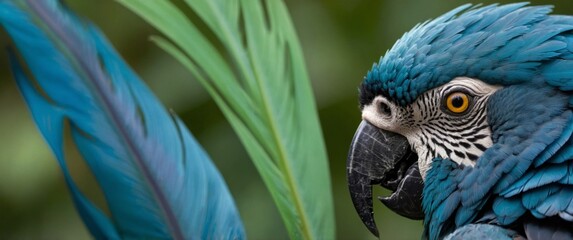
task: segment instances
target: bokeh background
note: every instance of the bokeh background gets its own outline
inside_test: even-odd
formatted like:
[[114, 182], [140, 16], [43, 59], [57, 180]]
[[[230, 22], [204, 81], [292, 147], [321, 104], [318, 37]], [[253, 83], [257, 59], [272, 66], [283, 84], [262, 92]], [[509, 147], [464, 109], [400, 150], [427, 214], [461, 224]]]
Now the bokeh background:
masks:
[[[357, 103], [357, 87], [367, 70], [406, 31], [418, 23], [437, 16], [468, 1], [383, 0], [286, 0], [301, 40], [313, 85], [329, 156], [336, 212], [337, 233], [338, 239], [375, 239], [364, 227], [355, 213], [348, 195], [345, 180], [345, 162], [348, 146], [360, 119]], [[154, 29], [132, 13], [112, 0], [87, 1], [83, 0], [67, 0], [69, 6], [98, 25], [128, 62], [167, 106], [179, 114], [210, 155], [224, 176], [236, 201], [250, 239], [288, 239], [287, 234], [277, 210], [259, 176], [237, 137], [209, 96], [182, 66], [148, 40], [148, 36], [158, 34]], [[0, 239], [91, 239], [74, 208], [55, 160], [34, 125], [9, 73], [5, 56], [0, 55]], [[376, 219], [383, 239], [419, 239], [423, 223], [403, 218], [391, 212], [375, 201]], [[91, 175], [77, 158], [70, 162], [75, 179], [89, 196], [101, 200]], [[555, 4], [555, 13], [573, 15], [573, 1], [530, 1], [534, 4]], [[5, 33], [0, 32], [0, 44], [9, 44]], [[68, 142], [70, 156], [78, 156]], [[389, 193], [377, 188], [375, 195], [384, 195]], [[482, 1], [487, 5], [497, 1]]]

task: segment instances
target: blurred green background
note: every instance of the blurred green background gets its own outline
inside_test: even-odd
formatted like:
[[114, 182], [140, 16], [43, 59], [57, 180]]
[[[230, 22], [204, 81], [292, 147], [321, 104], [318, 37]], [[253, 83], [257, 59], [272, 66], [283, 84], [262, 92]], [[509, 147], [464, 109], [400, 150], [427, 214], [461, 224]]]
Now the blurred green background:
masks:
[[[345, 162], [348, 146], [360, 119], [357, 103], [357, 87], [367, 70], [401, 35], [417, 23], [437, 16], [468, 1], [380, 0], [286, 0], [301, 40], [313, 85], [329, 156], [336, 211], [337, 235], [339, 239], [374, 239], [362, 224], [355, 213], [348, 195], [345, 180]], [[123, 7], [111, 0], [88, 1], [82, 0], [67, 0], [70, 7], [99, 26], [128, 62], [151, 87], [167, 107], [178, 113], [211, 156], [225, 178], [236, 201], [250, 239], [288, 239], [287, 234], [277, 210], [259, 176], [233, 131], [208, 95], [182, 66], [147, 40], [149, 36], [157, 33], [154, 29]], [[75, 211], [54, 158], [36, 129], [9, 73], [5, 56], [0, 58], [0, 239], [90, 239], [89, 235]], [[376, 218], [383, 239], [419, 239], [422, 229], [421, 222], [404, 219], [382, 207], [381, 203], [375, 201]], [[89, 173], [77, 158], [70, 163], [76, 180], [88, 195], [101, 199]], [[554, 4], [556, 14], [573, 14], [573, 1], [530, 1], [534, 4]], [[2, 31], [0, 41], [4, 46], [10, 42]], [[389, 194], [381, 189], [376, 189], [375, 195]], [[73, 151], [67, 151], [72, 157], [76, 155]], [[497, 1], [482, 1], [487, 4]]]

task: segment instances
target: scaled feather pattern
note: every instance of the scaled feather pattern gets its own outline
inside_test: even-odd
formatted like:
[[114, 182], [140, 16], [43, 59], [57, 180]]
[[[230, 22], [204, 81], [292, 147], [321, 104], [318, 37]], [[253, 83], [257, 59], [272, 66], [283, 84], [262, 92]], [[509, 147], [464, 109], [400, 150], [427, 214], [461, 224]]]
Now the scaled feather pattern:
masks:
[[[526, 2], [513, 4], [481, 6], [463, 5], [435, 19], [419, 25], [402, 37], [369, 71], [361, 87], [361, 104], [373, 102], [374, 97], [382, 95], [386, 99], [398, 105], [407, 106], [413, 104], [418, 97], [458, 77], [472, 78], [500, 88], [487, 101], [487, 125], [491, 131], [492, 146], [488, 147], [471, 168], [457, 164], [449, 159], [434, 155], [424, 183], [423, 206], [425, 214], [425, 238], [440, 239], [469, 224], [491, 224], [518, 231], [531, 239], [573, 239], [573, 92], [573, 16], [551, 15], [552, 6], [527, 6]], [[457, 234], [476, 232], [473, 227], [484, 229], [479, 225], [474, 225]], [[436, 132], [429, 137], [440, 137]]]
[[[78, 18], [66, 9], [57, 0], [27, 1], [0, 1], [0, 22], [12, 39], [31, 74], [26, 73], [15, 55], [10, 54], [13, 74], [39, 129], [53, 151], [64, 174], [65, 180], [80, 215], [91, 233], [98, 239], [244, 239], [244, 230], [234, 203], [222, 177], [199, 144], [180, 120], [165, 109], [154, 95], [137, 76], [123, 61], [96, 27]], [[74, 142], [103, 191], [111, 216], [105, 214], [81, 193], [71, 177], [64, 153], [64, 129], [68, 124]]]
[[543, 78], [547, 84], [558, 87], [563, 90], [573, 90], [572, 82], [567, 80], [573, 74], [571, 49], [573, 44], [569, 31], [573, 29], [573, 16], [548, 15], [552, 10], [552, 6], [526, 6], [527, 3], [500, 5], [495, 4], [482, 7], [465, 4], [435, 19], [419, 25], [404, 35], [369, 71], [364, 82], [367, 90], [377, 93], [385, 92], [399, 104], [404, 105], [412, 103], [419, 95], [456, 77], [461, 76], [476, 78], [491, 84], [509, 85], [522, 83]]

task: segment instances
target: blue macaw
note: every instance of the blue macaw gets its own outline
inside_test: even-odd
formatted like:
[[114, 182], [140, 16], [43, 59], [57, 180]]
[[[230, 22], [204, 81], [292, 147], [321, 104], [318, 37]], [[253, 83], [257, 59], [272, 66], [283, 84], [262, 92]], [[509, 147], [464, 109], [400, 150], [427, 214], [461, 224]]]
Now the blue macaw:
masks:
[[573, 239], [573, 16], [550, 15], [552, 6], [527, 6], [526, 2], [506, 5], [461, 6], [433, 20], [420, 24], [403, 36], [367, 74], [360, 87], [360, 107], [363, 119], [352, 142], [347, 163], [347, 173], [351, 195], [357, 211], [365, 224], [374, 234], [378, 234], [372, 212], [372, 185], [381, 185], [394, 191], [391, 196], [379, 198], [384, 204], [401, 215], [416, 219], [424, 219], [424, 238], [433, 239]]

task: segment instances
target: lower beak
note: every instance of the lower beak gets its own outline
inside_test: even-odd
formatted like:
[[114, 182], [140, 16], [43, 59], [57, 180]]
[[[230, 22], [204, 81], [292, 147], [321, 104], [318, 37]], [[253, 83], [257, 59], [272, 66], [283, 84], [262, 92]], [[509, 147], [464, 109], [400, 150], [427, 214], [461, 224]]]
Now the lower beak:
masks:
[[417, 156], [410, 148], [406, 138], [398, 134], [380, 129], [363, 120], [358, 128], [352, 141], [347, 161], [347, 177], [351, 198], [358, 214], [365, 225], [374, 235], [378, 236], [378, 231], [373, 216], [372, 185], [380, 185], [395, 192], [389, 197], [378, 197], [382, 202], [393, 211], [403, 216], [413, 219], [423, 219], [422, 202], [423, 181], [418, 169]]

